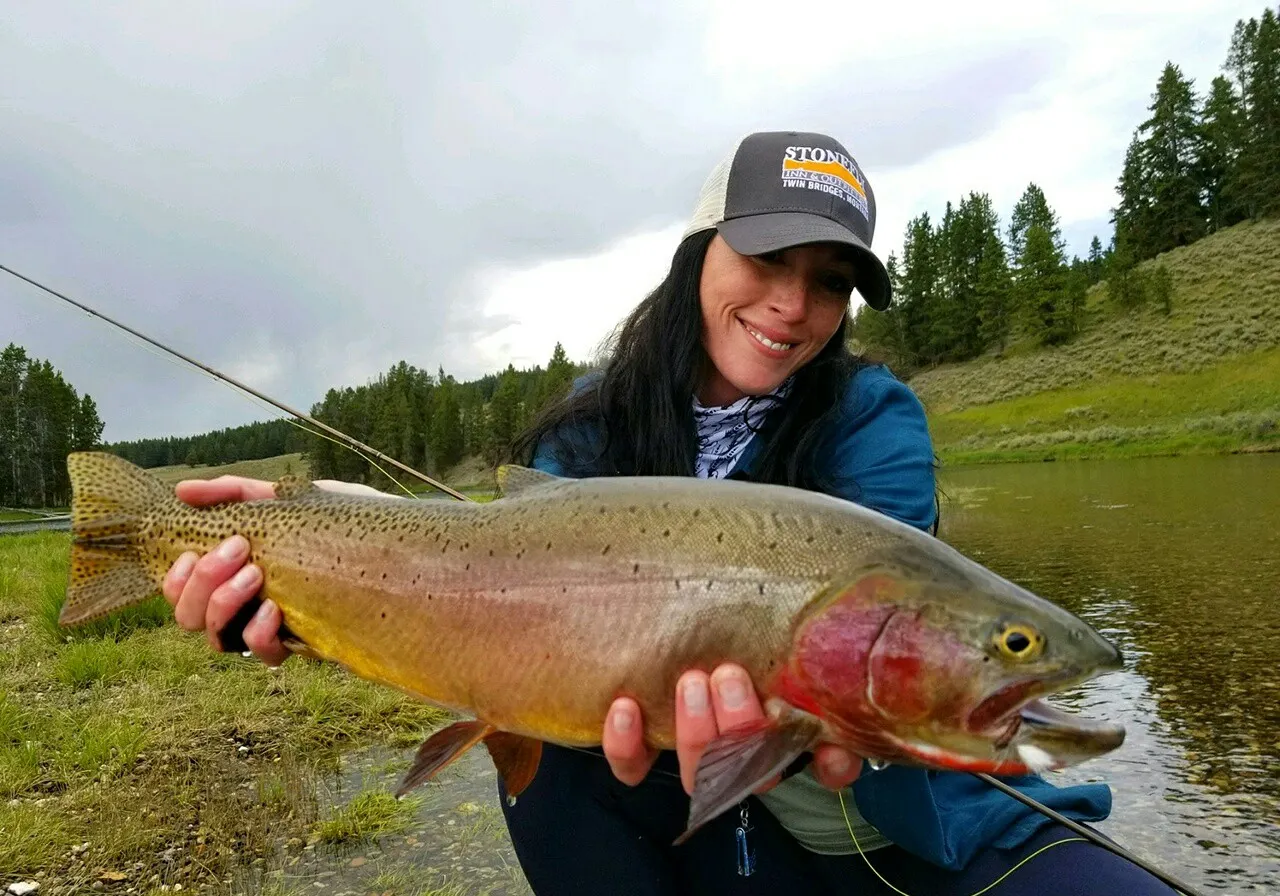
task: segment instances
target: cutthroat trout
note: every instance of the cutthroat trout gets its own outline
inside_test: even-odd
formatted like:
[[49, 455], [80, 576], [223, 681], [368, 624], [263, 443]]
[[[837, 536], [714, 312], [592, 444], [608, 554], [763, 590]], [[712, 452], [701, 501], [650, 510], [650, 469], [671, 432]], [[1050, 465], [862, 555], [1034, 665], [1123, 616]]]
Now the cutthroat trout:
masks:
[[259, 595], [280, 606], [289, 647], [472, 718], [435, 732], [422, 746], [398, 793], [421, 784], [473, 745], [484, 741], [511, 795], [518, 795], [536, 773], [543, 741], [572, 746], [598, 746], [609, 705], [620, 694], [637, 700], [652, 747], [674, 749], [674, 692], [683, 671], [734, 661], [747, 669], [768, 715], [760, 724], [727, 732], [707, 747], [699, 766], [684, 838], [820, 743], [841, 744], [860, 756], [933, 768], [1021, 774], [1059, 768], [1105, 753], [1123, 742], [1123, 728], [1062, 714], [1037, 699], [1121, 666], [1120, 651], [1081, 619], [982, 567], [931, 535], [851, 502], [790, 487], [678, 477], [562, 479], [517, 466], [500, 470], [503, 497], [491, 503], [402, 500], [331, 492], [290, 476], [275, 484], [276, 498], [194, 509], [147, 472], [111, 454], [74, 452], [67, 460], [73, 490], [71, 572], [61, 623], [80, 624], [158, 594], [164, 573], [183, 551], [207, 552], [232, 533], [245, 536], [265, 578]]

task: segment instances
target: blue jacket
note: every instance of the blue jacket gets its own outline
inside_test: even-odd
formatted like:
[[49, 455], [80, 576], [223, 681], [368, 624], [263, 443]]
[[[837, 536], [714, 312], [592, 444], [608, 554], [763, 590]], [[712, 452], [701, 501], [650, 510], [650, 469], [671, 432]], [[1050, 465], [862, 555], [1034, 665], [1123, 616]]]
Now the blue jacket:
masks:
[[[859, 369], [844, 396], [842, 411], [827, 435], [829, 467], [822, 471], [832, 483], [831, 492], [928, 531], [937, 520], [933, 450], [923, 409], [913, 392], [880, 364]], [[1009, 847], [1018, 845], [1051, 820], [967, 773], [937, 772], [899, 765], [873, 772], [866, 764], [852, 790], [861, 815], [895, 844], [941, 867], [962, 869], [976, 853], [987, 846]], [[1003, 779], [1044, 804], [1077, 821], [1097, 821], [1110, 815], [1111, 793], [1107, 785], [1095, 784], [1057, 788], [1036, 775]], [[531, 465], [560, 476], [590, 476], [590, 470], [572, 469], [542, 444]], [[760, 447], [758, 437], [749, 442], [732, 474], [748, 479]]]

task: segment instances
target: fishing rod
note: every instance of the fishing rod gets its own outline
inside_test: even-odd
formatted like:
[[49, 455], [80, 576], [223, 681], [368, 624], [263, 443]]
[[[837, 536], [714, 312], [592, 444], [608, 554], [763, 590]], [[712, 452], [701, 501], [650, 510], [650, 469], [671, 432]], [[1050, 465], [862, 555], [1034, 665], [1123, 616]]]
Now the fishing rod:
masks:
[[[0, 270], [13, 276], [176, 357], [257, 398], [344, 441], [355, 450], [368, 452], [459, 500], [470, 501], [475, 500], [330, 426], [288, 406], [235, 379], [152, 338], [1, 263]], [[1065, 826], [1091, 842], [1132, 862], [1188, 896], [1204, 896], [1199, 891], [1163, 872], [1097, 833], [1071, 820], [1034, 799], [984, 773], [973, 773], [979, 778], [1049, 818]]]
[[1205, 896], [1201, 892], [1175, 877], [1160, 870], [1128, 851], [1086, 827], [1042, 804], [1005, 783], [986, 773], [974, 772], [973, 774], [995, 788], [1039, 811], [1044, 815], [1094, 843], [1135, 864], [1175, 889], [1189, 896]]
[[267, 402], [283, 411], [344, 441], [358, 450], [367, 452], [457, 499], [467, 501], [473, 500], [462, 493], [371, 447], [307, 414], [292, 408], [231, 377], [152, 338], [7, 266], [0, 264], [0, 270], [26, 282], [31, 285], [160, 349], [263, 401]]

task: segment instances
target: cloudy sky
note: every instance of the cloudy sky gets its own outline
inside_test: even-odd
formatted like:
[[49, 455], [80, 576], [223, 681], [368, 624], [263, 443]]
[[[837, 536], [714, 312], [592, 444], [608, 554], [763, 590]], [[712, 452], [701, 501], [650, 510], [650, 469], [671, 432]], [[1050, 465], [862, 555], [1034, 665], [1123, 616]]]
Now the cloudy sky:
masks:
[[[821, 0], [789, 5], [703, 0], [595, 3], [548, 0], [535, 4], [280, 2], [123, 2], [7, 4], [0, 26], [0, 261], [298, 408], [307, 409], [331, 386], [363, 383], [399, 360], [466, 379], [505, 367], [545, 363], [558, 339], [574, 358], [587, 359], [611, 327], [661, 278], [706, 173], [745, 131], [771, 129], [821, 130], [836, 135], [869, 174], [881, 212], [873, 247], [883, 258], [898, 247], [907, 219], [974, 190], [989, 192], [1004, 218], [1029, 180], [1041, 184], [1060, 217], [1070, 250], [1083, 255], [1095, 232], [1106, 241], [1122, 155], [1166, 61], [1173, 60], [1203, 89], [1220, 70], [1235, 20], [1260, 15], [1266, 4], [1233, 0], [1022, 0], [976, 4], [866, 4]], [[0, 337], [50, 361], [99, 404], [109, 440], [201, 432], [273, 415], [232, 389], [0, 272]]]

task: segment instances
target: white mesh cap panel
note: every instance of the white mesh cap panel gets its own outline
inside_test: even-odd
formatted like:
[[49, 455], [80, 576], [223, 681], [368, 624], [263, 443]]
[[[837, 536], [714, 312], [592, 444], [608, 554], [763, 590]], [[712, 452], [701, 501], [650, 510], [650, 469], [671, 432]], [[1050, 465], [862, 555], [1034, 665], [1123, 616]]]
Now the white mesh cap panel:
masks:
[[729, 153], [711, 172], [704, 183], [692, 219], [681, 237], [682, 240], [690, 235], [713, 227], [722, 221], [724, 217], [729, 176], [733, 161], [744, 137], [738, 141]]

